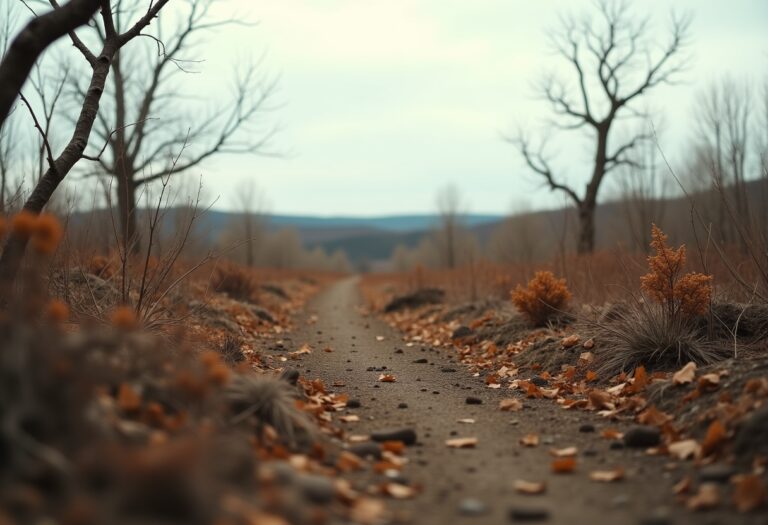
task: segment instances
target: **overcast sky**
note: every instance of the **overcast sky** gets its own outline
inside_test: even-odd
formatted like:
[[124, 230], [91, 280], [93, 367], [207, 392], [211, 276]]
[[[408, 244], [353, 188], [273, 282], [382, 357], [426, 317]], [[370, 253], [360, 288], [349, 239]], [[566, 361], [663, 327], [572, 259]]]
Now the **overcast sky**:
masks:
[[[558, 205], [562, 200], [541, 187], [538, 180], [528, 173], [515, 150], [500, 138], [520, 125], [536, 131], [548, 108], [535, 99], [532, 83], [548, 70], [565, 75], [571, 72], [548, 49], [547, 32], [557, 26], [558, 14], [570, 10], [576, 13], [592, 4], [588, 0], [226, 0], [217, 4], [218, 13], [233, 12], [259, 22], [256, 27], [231, 28], [219, 33], [207, 50], [200, 85], [216, 85], [236, 60], [266, 51], [265, 72], [281, 76], [276, 100], [281, 107], [267, 117], [282, 127], [273, 147], [287, 153], [283, 159], [224, 157], [208, 162], [201, 171], [211, 192], [222, 194], [217, 208], [231, 207], [237, 186], [252, 176], [265, 193], [274, 213], [337, 215], [376, 215], [434, 211], [437, 188], [452, 182], [460, 188], [471, 211], [481, 213], [505, 213], [517, 202], [539, 207]], [[727, 74], [756, 83], [768, 74], [768, 0], [636, 0], [637, 13], [654, 13], [654, 40], [665, 39], [670, 8], [695, 15], [691, 30], [693, 63], [682, 85], [656, 90], [652, 105], [666, 115], [667, 127], [662, 146], [673, 160], [681, 159], [685, 139], [691, 135], [692, 100], [711, 80]], [[563, 156], [556, 166], [571, 180], [581, 180], [588, 169], [588, 153], [573, 147], [579, 135], [556, 137]]]

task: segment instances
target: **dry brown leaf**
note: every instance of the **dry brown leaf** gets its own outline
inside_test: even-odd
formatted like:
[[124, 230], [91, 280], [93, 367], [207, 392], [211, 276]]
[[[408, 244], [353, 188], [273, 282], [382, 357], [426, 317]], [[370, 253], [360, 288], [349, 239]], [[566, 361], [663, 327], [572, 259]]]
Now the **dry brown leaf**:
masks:
[[396, 382], [396, 379], [394, 375], [390, 374], [380, 374], [379, 378], [377, 379], [381, 382], [385, 382], [389, 383]]
[[571, 473], [575, 470], [576, 466], [576, 459], [572, 457], [566, 457], [553, 460], [551, 464], [551, 469], [553, 473], [562, 474]]
[[349, 472], [361, 469], [363, 466], [363, 462], [361, 458], [355, 454], [351, 452], [347, 451], [342, 451], [339, 455], [336, 464], [337, 469], [343, 472]]
[[579, 359], [585, 363], [589, 363], [593, 361], [594, 359], [594, 354], [591, 352], [584, 352], [580, 354]]
[[672, 379], [673, 383], [677, 385], [681, 385], [691, 383], [694, 379], [697, 366], [694, 362], [689, 362], [679, 370], [675, 372]]
[[513, 398], [508, 398], [500, 400], [499, 406], [500, 410], [505, 411], [510, 411], [515, 412], [520, 410], [524, 407], [522, 403], [519, 399]]
[[662, 426], [673, 418], [670, 415], [660, 411], [655, 406], [651, 406], [637, 416], [637, 422], [645, 425]]
[[139, 410], [141, 407], [141, 398], [137, 391], [130, 385], [126, 383], [122, 383], [118, 389], [117, 402], [120, 409], [126, 412], [133, 412]]
[[463, 418], [457, 420], [458, 423], [467, 424], [473, 424], [476, 422], [475, 419], [469, 418]]
[[709, 373], [701, 376], [698, 381], [699, 387], [703, 389], [716, 389], [719, 385], [720, 379], [720, 375], [716, 373]]
[[357, 422], [361, 421], [360, 420], [359, 416], [355, 415], [344, 415], [339, 417], [339, 420], [346, 423]]
[[561, 340], [561, 345], [565, 348], [569, 348], [574, 346], [579, 343], [580, 339], [580, 338], [577, 334], [573, 334]]
[[577, 455], [578, 451], [577, 447], [573, 446], [560, 449], [550, 449], [550, 455], [557, 457], [572, 457]]
[[587, 370], [585, 377], [587, 382], [591, 382], [596, 380], [597, 378], [597, 373], [591, 370]]
[[623, 479], [625, 475], [624, 469], [619, 467], [613, 470], [605, 471], [592, 471], [590, 474], [590, 480], [598, 482], [612, 482], [619, 481]]
[[616, 408], [612, 400], [612, 396], [607, 392], [595, 389], [589, 392], [588, 397], [591, 404], [595, 409], [600, 410], [613, 410]]
[[513, 484], [514, 490], [521, 494], [530, 495], [538, 495], [544, 493], [546, 490], [546, 486], [544, 482], [534, 482], [522, 480], [515, 480]]
[[528, 434], [520, 438], [519, 443], [524, 446], [529, 447], [535, 447], [539, 445], [539, 436], [536, 434]]
[[591, 338], [589, 339], [583, 343], [583, 348], [590, 350], [595, 347], [595, 343], [593, 338]]
[[384, 341], [385, 337], [384, 339], [384, 336], [376, 336], [376, 341]]
[[415, 490], [411, 487], [398, 483], [386, 483], [382, 488], [384, 493], [396, 499], [407, 499], [411, 498], [416, 494]]
[[466, 438], [455, 438], [446, 440], [445, 444], [451, 448], [474, 448], [477, 444], [479, 440], [475, 437], [468, 437]]
[[736, 507], [739, 512], [749, 512], [757, 509], [763, 505], [766, 501], [766, 488], [764, 483], [760, 477], [756, 475], [743, 475], [735, 478], [734, 483], [733, 501]]
[[706, 510], [716, 508], [720, 503], [720, 496], [718, 486], [713, 483], [704, 483], [699, 488], [698, 492], [687, 500], [687, 507], [691, 510]]
[[673, 490], [674, 494], [678, 495], [682, 494], [686, 494], [689, 492], [692, 485], [692, 480], [690, 476], [686, 476], [673, 486]]
[[615, 429], [609, 428], [605, 429], [601, 432], [601, 436], [605, 439], [614, 440], [622, 439], [624, 434]]
[[701, 447], [697, 441], [692, 439], [688, 439], [675, 442], [668, 445], [668, 451], [670, 455], [678, 459], [683, 460], [691, 458], [698, 458], [701, 454]]
[[727, 434], [725, 427], [719, 420], [714, 420], [709, 426], [702, 444], [702, 452], [705, 457], [717, 451], [726, 440]]
[[373, 525], [382, 521], [386, 510], [382, 500], [366, 497], [361, 497], [353, 503], [350, 516], [353, 522], [365, 525]]

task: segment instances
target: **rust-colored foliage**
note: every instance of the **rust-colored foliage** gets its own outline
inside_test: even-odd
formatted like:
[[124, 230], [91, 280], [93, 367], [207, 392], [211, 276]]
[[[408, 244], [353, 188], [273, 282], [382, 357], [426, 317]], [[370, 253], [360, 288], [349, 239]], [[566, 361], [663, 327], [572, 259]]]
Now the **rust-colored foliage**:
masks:
[[709, 306], [712, 293], [712, 276], [693, 272], [684, 273], [686, 261], [686, 249], [683, 244], [677, 250], [670, 248], [667, 244], [667, 236], [654, 224], [652, 228], [652, 240], [650, 244], [656, 253], [648, 257], [649, 273], [641, 277], [641, 286], [644, 292], [661, 305], [669, 318], [674, 318], [680, 315], [687, 317], [704, 314]]
[[256, 299], [256, 294], [258, 287], [252, 273], [248, 268], [244, 268], [232, 263], [222, 262], [216, 269], [212, 277], [212, 287], [218, 292], [223, 292], [235, 299], [252, 301]]
[[524, 289], [519, 284], [512, 293], [511, 298], [516, 307], [536, 326], [544, 326], [560, 310], [566, 307], [572, 296], [567, 287], [565, 278], [558, 279], [551, 271], [537, 271]]

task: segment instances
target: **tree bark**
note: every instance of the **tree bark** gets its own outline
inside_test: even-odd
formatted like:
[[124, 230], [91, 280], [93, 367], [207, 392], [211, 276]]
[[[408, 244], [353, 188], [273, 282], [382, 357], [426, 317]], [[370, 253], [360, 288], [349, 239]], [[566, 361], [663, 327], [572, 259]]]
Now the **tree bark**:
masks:
[[101, 4], [101, 0], [72, 0], [64, 6], [31, 20], [17, 36], [12, 43], [0, 65], [0, 125], [1, 127], [37, 59], [51, 43], [89, 21]]
[[118, 207], [120, 230], [121, 238], [125, 244], [126, 250], [130, 253], [137, 254], [140, 250], [140, 238], [138, 234], [137, 220], [136, 192], [137, 188], [134, 181], [133, 172], [125, 169], [125, 173], [121, 173], [117, 178], [117, 185]]

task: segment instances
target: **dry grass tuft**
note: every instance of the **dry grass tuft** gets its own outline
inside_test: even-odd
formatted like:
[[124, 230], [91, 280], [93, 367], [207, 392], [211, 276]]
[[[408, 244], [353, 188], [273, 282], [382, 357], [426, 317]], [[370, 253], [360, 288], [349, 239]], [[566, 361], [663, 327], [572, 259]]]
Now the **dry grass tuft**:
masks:
[[257, 297], [258, 286], [252, 274], [248, 269], [229, 262], [224, 262], [215, 269], [211, 282], [215, 291], [225, 293], [234, 299], [250, 301], [255, 301]]

